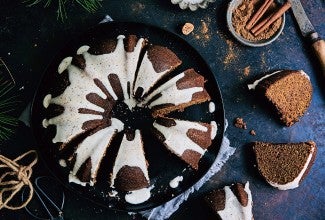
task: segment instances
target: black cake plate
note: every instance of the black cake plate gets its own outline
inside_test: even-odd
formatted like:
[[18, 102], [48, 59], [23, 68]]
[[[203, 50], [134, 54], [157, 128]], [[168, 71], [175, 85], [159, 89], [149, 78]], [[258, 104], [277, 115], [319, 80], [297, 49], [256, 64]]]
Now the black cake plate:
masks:
[[[111, 22], [96, 26], [77, 38], [70, 41], [54, 58], [46, 70], [34, 98], [32, 109], [32, 126], [35, 137], [38, 143], [39, 154], [53, 175], [69, 189], [83, 196], [96, 203], [109, 208], [128, 211], [139, 211], [149, 209], [160, 205], [170, 200], [188, 189], [204, 176], [211, 166], [218, 154], [222, 142], [224, 131], [224, 111], [222, 99], [218, 84], [211, 70], [204, 60], [194, 48], [178, 35], [156, 27], [140, 23], [126, 22]], [[151, 119], [142, 119], [138, 113], [139, 120], [132, 120], [133, 125], [141, 130], [143, 139], [146, 158], [149, 164], [149, 175], [152, 187], [151, 192], [151, 196], [149, 200], [140, 204], [134, 205], [127, 203], [124, 199], [125, 192], [119, 192], [117, 197], [110, 197], [109, 176], [111, 172], [114, 161], [123, 133], [118, 134], [107, 151], [98, 174], [97, 182], [94, 187], [89, 186], [83, 187], [73, 183], [68, 183], [68, 178], [69, 170], [58, 165], [58, 145], [52, 143], [52, 139], [55, 135], [55, 126], [51, 126], [46, 129], [42, 127], [42, 119], [49, 118], [48, 113], [43, 107], [43, 99], [48, 93], [55, 94], [57, 89], [62, 83], [57, 72], [58, 65], [65, 57], [75, 55], [77, 50], [80, 46], [89, 44], [92, 41], [96, 41], [100, 39], [116, 38], [120, 34], [126, 35], [133, 34], [138, 36], [147, 38], [151, 44], [166, 46], [174, 52], [183, 62], [171, 75], [172, 76], [189, 68], [193, 68], [207, 79], [206, 88], [212, 99], [211, 101], [215, 103], [215, 112], [209, 113], [209, 102], [204, 103], [186, 108], [184, 112], [178, 112], [170, 114], [169, 117], [174, 117], [179, 119], [204, 122], [209, 123], [214, 120], [218, 126], [217, 135], [209, 149], [201, 159], [199, 165], [199, 169], [195, 171], [177, 157], [168, 151], [165, 146], [156, 139], [151, 132]], [[168, 183], [177, 176], [183, 176], [183, 180], [177, 188], [171, 188]], [[125, 114], [119, 118], [122, 122], [133, 116]]]

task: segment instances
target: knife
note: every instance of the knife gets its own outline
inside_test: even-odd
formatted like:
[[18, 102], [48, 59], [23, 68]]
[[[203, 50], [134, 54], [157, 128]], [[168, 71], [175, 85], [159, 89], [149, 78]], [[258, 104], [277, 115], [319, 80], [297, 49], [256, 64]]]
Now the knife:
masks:
[[297, 22], [301, 32], [304, 38], [308, 39], [307, 40], [312, 46], [313, 51], [317, 57], [320, 63], [323, 76], [324, 78], [325, 76], [325, 41], [319, 37], [318, 33], [315, 30], [315, 29], [308, 18], [304, 10], [300, 1], [301, 0], [289, 0], [295, 18]]

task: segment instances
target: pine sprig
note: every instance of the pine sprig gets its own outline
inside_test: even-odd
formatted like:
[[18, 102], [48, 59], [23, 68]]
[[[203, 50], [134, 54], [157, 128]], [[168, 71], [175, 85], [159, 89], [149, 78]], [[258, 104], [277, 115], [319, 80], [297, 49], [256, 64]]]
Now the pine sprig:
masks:
[[94, 13], [100, 6], [101, 8], [101, 1], [103, 0], [24, 0], [23, 2], [28, 4], [28, 6], [33, 6], [42, 2], [46, 2], [44, 3], [44, 7], [49, 7], [52, 3], [57, 5], [57, 19], [59, 19], [63, 22], [67, 19], [66, 6], [66, 4], [75, 2], [78, 4], [88, 12], [90, 13]]
[[[10, 115], [10, 112], [14, 111], [15, 106], [18, 102], [17, 100], [17, 96], [13, 95], [12, 94], [14, 87], [14, 82], [12, 81], [5, 80], [3, 76], [0, 75], [0, 143], [5, 140], [6, 140], [11, 137], [14, 133], [16, 127], [17, 127], [18, 123], [18, 119]], [[0, 66], [5, 66], [5, 69], [8, 69], [0, 58]]]

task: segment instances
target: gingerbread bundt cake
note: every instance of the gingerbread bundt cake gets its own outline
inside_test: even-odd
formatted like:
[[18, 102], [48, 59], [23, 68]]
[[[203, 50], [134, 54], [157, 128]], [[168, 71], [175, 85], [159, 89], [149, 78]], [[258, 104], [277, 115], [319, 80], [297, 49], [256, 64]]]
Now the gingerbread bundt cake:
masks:
[[[138, 39], [135, 35], [124, 36], [120, 35], [115, 39], [108, 39], [80, 47], [74, 57], [68, 57], [62, 60], [58, 67], [58, 74], [66, 76], [68, 82], [63, 85], [55, 85], [61, 93], [47, 94], [43, 100], [43, 106], [49, 113], [54, 107], [59, 109], [59, 114], [48, 114], [42, 123], [44, 128], [55, 126], [55, 133], [52, 142], [59, 146], [59, 164], [66, 165], [69, 170], [69, 181], [83, 186], [96, 184], [97, 174], [105, 164], [103, 159], [108, 149], [113, 142], [119, 145], [118, 151], [113, 168], [105, 167], [105, 170], [112, 170], [110, 181], [110, 186], [118, 190], [130, 192], [125, 195], [126, 201], [133, 204], [140, 203], [135, 198], [137, 194], [142, 193], [146, 194], [145, 200], [150, 198], [148, 164], [145, 155], [141, 133], [137, 124], [131, 125], [123, 112], [127, 111], [135, 113], [140, 108], [150, 111], [150, 123], [154, 121], [153, 117], [161, 116], [153, 124], [154, 132], [169, 149], [194, 168], [198, 170], [198, 163], [216, 135], [217, 127], [215, 122], [207, 123], [184, 121], [175, 119], [163, 118], [164, 115], [172, 111], [181, 110], [191, 105], [198, 104], [211, 99], [204, 86], [206, 79], [191, 68], [168, 80], [165, 77], [183, 62], [172, 51], [165, 47], [156, 45], [150, 45], [146, 39], [142, 38]], [[122, 141], [118, 143], [116, 135], [124, 130], [124, 135]], [[162, 85], [152, 91], [156, 83], [161, 80]], [[174, 137], [187, 143], [171, 141]], [[171, 137], [170, 132], [176, 132]]]
[[307, 142], [299, 143], [282, 143], [254, 142], [253, 147], [256, 157], [258, 169], [261, 174], [269, 184], [281, 190], [285, 190], [292, 189], [298, 187], [303, 179], [305, 178], [314, 162], [316, 155], [317, 149], [316, 144], [312, 141]]
[[280, 117], [280, 119], [286, 126], [290, 126], [299, 120], [300, 117], [304, 115], [309, 106], [311, 102], [312, 96], [312, 86], [308, 75], [304, 71], [300, 70], [299, 71], [293, 70], [285, 70], [281, 71], [278, 71], [271, 74], [267, 75], [256, 81], [252, 84], [248, 85], [248, 89], [254, 89], [258, 93], [272, 105], [277, 112]]

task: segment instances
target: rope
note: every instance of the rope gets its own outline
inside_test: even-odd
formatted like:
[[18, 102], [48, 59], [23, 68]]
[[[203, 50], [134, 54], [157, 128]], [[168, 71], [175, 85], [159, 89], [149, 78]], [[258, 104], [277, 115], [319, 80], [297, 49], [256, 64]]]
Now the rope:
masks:
[[[25, 207], [31, 200], [33, 196], [34, 191], [31, 181], [30, 183], [30, 178], [32, 174], [32, 167], [37, 163], [38, 157], [36, 150], [31, 150], [12, 160], [11, 160], [0, 154], [0, 171], [4, 171], [0, 178], [0, 209], [5, 208], [12, 210], [17, 210]], [[25, 186], [27, 186], [29, 190], [29, 195], [26, 201], [23, 201], [21, 205], [14, 206], [8, 204], [15, 196]], [[34, 154], [34, 158], [32, 162], [26, 166], [20, 165], [18, 162], [28, 155]]]

